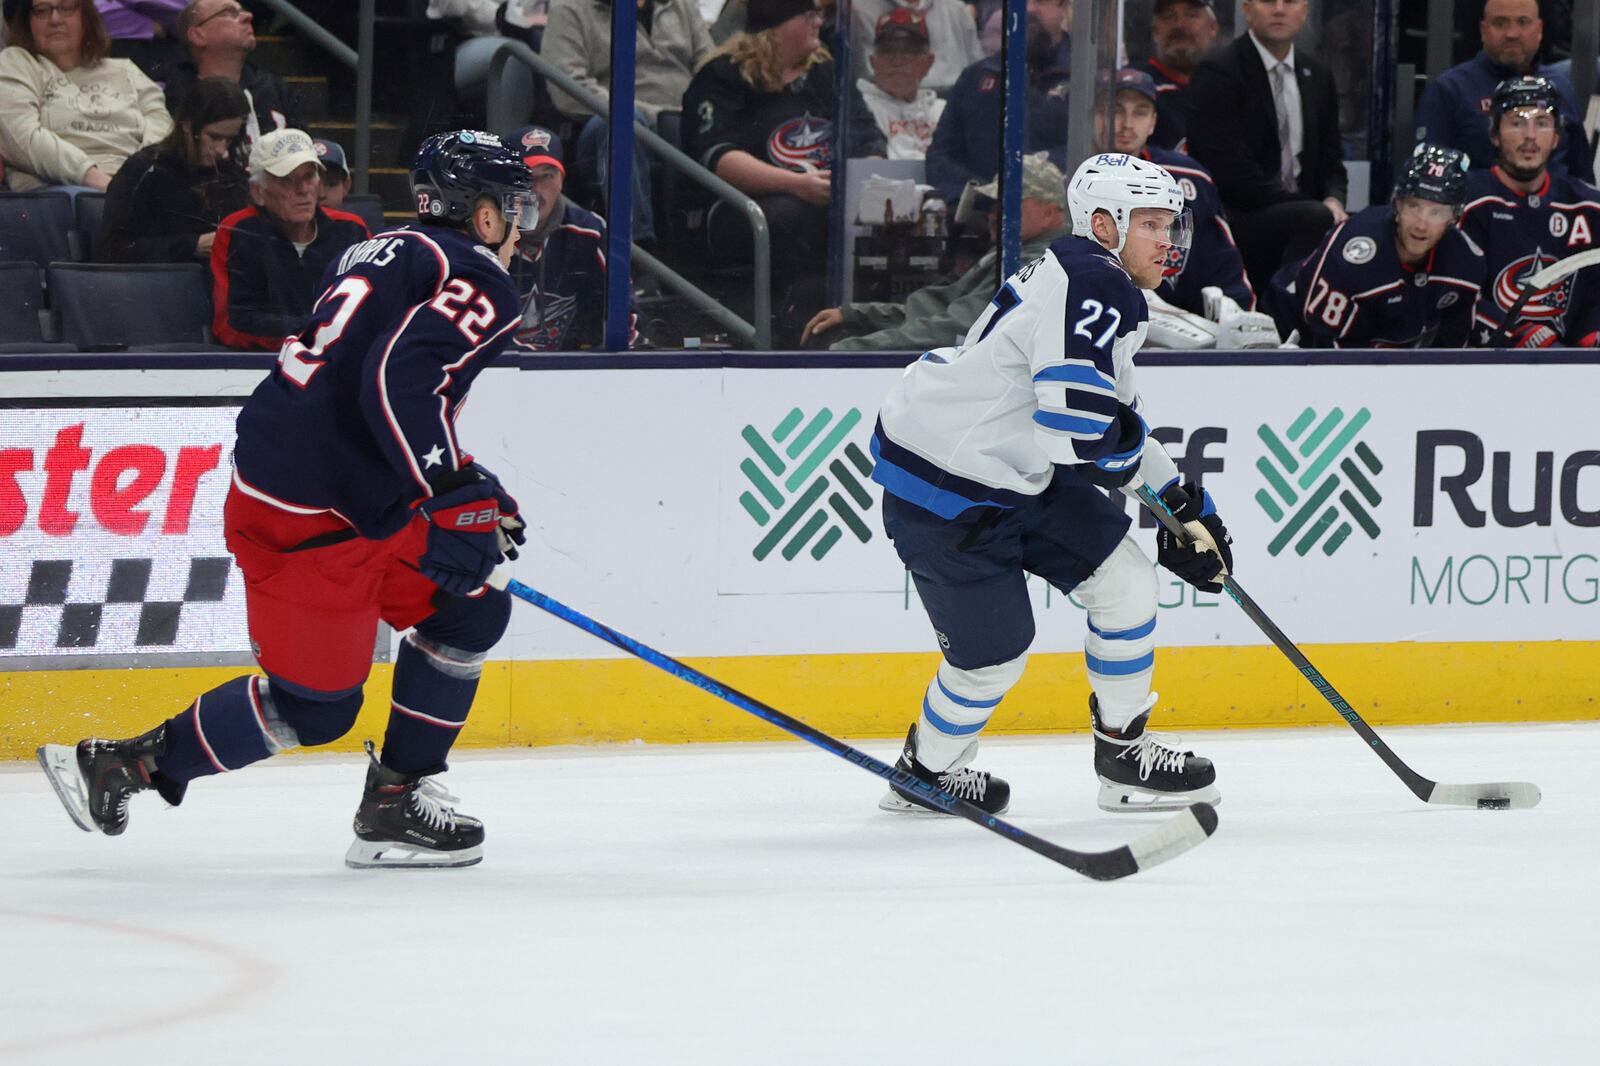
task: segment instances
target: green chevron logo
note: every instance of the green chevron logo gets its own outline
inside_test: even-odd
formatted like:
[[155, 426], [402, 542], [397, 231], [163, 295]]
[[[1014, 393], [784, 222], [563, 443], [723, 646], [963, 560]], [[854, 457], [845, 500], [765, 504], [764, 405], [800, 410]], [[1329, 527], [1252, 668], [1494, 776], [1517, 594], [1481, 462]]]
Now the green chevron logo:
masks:
[[1268, 424], [1260, 425], [1257, 434], [1269, 452], [1257, 460], [1257, 467], [1270, 488], [1259, 489], [1254, 498], [1273, 522], [1282, 524], [1267, 549], [1274, 557], [1292, 542], [1296, 553], [1303, 557], [1322, 540], [1322, 553], [1332, 557], [1353, 531], [1352, 521], [1374, 540], [1381, 532], [1371, 512], [1382, 500], [1369, 475], [1378, 475], [1384, 467], [1369, 447], [1355, 438], [1371, 418], [1365, 406], [1348, 419], [1337, 406], [1319, 419], [1315, 410], [1307, 406], [1280, 437]]
[[757, 561], [764, 560], [778, 547], [784, 560], [792, 561], [809, 545], [809, 556], [820, 562], [847, 531], [864, 544], [873, 536], [860, 514], [872, 508], [874, 500], [863, 484], [874, 464], [856, 443], [844, 441], [863, 419], [859, 410], [852, 408], [839, 417], [825, 407], [808, 418], [799, 408], [793, 408], [767, 436], [748, 424], [740, 433], [754, 455], [743, 459], [739, 466], [755, 491], [742, 491], [738, 502], [765, 532], [751, 553]]

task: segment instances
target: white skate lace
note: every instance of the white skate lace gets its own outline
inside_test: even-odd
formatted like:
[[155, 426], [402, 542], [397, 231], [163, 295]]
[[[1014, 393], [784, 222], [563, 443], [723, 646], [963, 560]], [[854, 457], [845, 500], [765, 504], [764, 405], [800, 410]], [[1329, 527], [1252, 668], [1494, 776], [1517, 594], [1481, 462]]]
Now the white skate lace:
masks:
[[1187, 753], [1177, 751], [1173, 746], [1179, 741], [1175, 735], [1147, 732], [1137, 741], [1132, 743], [1117, 755], [1117, 759], [1127, 759], [1131, 756], [1137, 760], [1141, 780], [1148, 780], [1153, 770], [1183, 773]]
[[966, 769], [942, 772], [938, 777], [939, 786], [950, 794], [962, 799], [981, 801], [986, 793], [989, 777], [987, 773]]
[[420, 779], [411, 794], [411, 801], [414, 812], [435, 832], [455, 831], [457, 825], [457, 812], [447, 804], [459, 802], [458, 798], [451, 794], [431, 778]]

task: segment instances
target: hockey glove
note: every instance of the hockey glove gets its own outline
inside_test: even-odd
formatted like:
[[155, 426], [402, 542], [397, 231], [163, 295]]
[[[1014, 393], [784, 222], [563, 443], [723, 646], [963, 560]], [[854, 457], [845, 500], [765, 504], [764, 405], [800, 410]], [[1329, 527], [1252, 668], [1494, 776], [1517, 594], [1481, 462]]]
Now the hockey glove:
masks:
[[1090, 462], [1073, 465], [1073, 469], [1092, 484], [1110, 490], [1118, 489], [1129, 482], [1137, 471], [1142, 458], [1147, 429], [1143, 419], [1131, 406], [1118, 402], [1116, 419], [1107, 430], [1103, 440], [1111, 450]]
[[516, 501], [503, 487], [496, 475], [468, 457], [468, 464], [466, 468], [493, 485], [494, 497], [499, 507], [500, 515], [499, 528], [497, 532], [499, 547], [505, 558], [514, 560], [519, 557], [518, 547], [526, 543], [526, 525], [520, 515], [520, 509]]
[[482, 587], [503, 556], [500, 544], [502, 514], [497, 494], [498, 482], [491, 479], [472, 482], [428, 498], [417, 505], [417, 511], [429, 524], [425, 549], [418, 564], [419, 570], [443, 590], [454, 595], [465, 596]]
[[1192, 482], [1180, 487], [1175, 480], [1160, 493], [1161, 499], [1187, 532], [1189, 538], [1183, 543], [1163, 526], [1157, 530], [1157, 562], [1186, 582], [1206, 592], [1221, 592], [1223, 587], [1218, 578], [1232, 571], [1231, 539], [1207, 492]]
[[1525, 322], [1513, 329], [1510, 336], [1511, 347], [1519, 349], [1538, 348], [1549, 348], [1559, 343], [1559, 336], [1552, 328], [1545, 324], [1533, 322]]

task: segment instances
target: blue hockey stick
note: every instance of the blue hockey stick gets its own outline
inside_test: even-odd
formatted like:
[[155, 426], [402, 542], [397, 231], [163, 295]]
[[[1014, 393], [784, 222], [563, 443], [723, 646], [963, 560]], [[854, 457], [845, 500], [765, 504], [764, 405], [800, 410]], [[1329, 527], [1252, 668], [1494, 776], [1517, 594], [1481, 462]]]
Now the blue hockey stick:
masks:
[[901, 788], [915, 792], [921, 800], [943, 812], [964, 818], [1074, 871], [1099, 881], [1122, 878], [1174, 858], [1206, 840], [1216, 829], [1217, 817], [1212, 806], [1202, 803], [1191, 806], [1128, 845], [1101, 852], [1081, 852], [1062, 847], [1028, 833], [966, 801], [864, 753], [764, 703], [723, 684], [687, 664], [655, 650], [512, 578], [498, 570], [489, 583], [696, 687], [770, 723]]
[[[1427, 803], [1478, 807], [1482, 809], [1519, 809], [1538, 805], [1542, 794], [1535, 784], [1523, 782], [1496, 782], [1477, 784], [1443, 784], [1424, 777], [1410, 768], [1365, 721], [1287, 636], [1272, 621], [1229, 573], [1223, 573], [1218, 579], [1228, 594], [1307, 680], [1418, 798]], [[1157, 492], [1144, 482], [1135, 480], [1123, 490], [1137, 497], [1166, 529], [1183, 544], [1194, 540]]]

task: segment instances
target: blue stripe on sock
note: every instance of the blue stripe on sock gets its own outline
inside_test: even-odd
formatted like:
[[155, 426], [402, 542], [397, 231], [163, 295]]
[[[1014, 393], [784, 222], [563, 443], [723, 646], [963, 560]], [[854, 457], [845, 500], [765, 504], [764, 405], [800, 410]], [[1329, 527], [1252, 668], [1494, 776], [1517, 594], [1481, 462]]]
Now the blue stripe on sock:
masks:
[[1152, 651], [1131, 660], [1106, 660], [1098, 658], [1086, 652], [1085, 657], [1089, 672], [1105, 676], [1119, 676], [1132, 675], [1153, 668], [1154, 655]]
[[1136, 640], [1148, 636], [1155, 631], [1157, 619], [1153, 617], [1146, 623], [1126, 630], [1103, 630], [1096, 626], [1091, 619], [1088, 623], [1088, 627], [1096, 636], [1106, 640]]
[[923, 712], [930, 724], [937, 730], [942, 733], [953, 736], [964, 736], [976, 733], [982, 730], [987, 723], [987, 719], [976, 723], [963, 725], [950, 722], [935, 713], [925, 697]]
[[952, 692], [936, 677], [935, 682], [941, 693], [952, 702], [960, 706], [968, 708], [992, 708], [998, 705], [1003, 697], [998, 697], [992, 700], [975, 700], [962, 697]]

